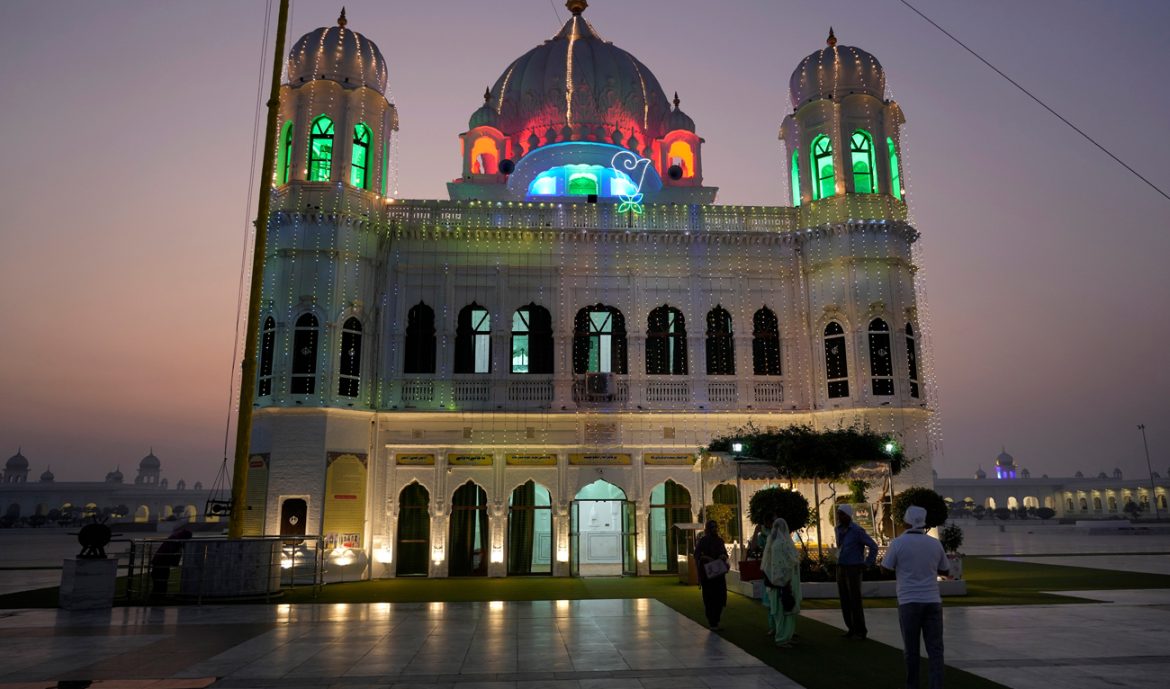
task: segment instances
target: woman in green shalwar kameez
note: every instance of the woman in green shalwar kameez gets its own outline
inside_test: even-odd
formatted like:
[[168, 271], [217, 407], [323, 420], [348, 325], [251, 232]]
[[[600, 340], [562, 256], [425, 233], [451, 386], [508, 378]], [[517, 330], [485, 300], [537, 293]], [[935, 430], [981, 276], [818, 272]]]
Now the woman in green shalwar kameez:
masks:
[[[779, 517], [774, 521], [765, 546], [762, 562], [763, 573], [771, 586], [765, 586], [764, 602], [768, 610], [768, 626], [777, 646], [782, 647], [791, 646], [801, 602], [800, 571], [800, 556], [793, 542], [786, 521]], [[781, 600], [781, 588], [790, 585], [795, 604], [791, 610], [784, 610]]]

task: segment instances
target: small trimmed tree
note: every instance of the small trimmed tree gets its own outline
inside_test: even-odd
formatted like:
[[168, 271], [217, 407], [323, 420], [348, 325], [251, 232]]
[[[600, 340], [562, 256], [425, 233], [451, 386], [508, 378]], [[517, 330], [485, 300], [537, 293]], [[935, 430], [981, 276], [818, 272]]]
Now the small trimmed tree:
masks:
[[1052, 508], [1045, 507], [1041, 507], [1036, 510], [1036, 516], [1041, 519], [1050, 519], [1054, 517], [1056, 513]]
[[810, 513], [810, 508], [807, 499], [798, 492], [783, 488], [773, 487], [763, 489], [755, 493], [749, 501], [749, 519], [753, 524], [767, 528], [771, 528], [771, 523], [765, 523], [768, 517], [775, 518], [779, 517], [785, 519], [790, 531], [796, 531], [807, 526]]
[[902, 524], [908, 506], [915, 505], [925, 508], [927, 512], [926, 521], [926, 528], [932, 528], [942, 525], [946, 521], [948, 514], [948, 505], [943, 497], [931, 489], [923, 487], [912, 487], [894, 496], [893, 513], [898, 525]]

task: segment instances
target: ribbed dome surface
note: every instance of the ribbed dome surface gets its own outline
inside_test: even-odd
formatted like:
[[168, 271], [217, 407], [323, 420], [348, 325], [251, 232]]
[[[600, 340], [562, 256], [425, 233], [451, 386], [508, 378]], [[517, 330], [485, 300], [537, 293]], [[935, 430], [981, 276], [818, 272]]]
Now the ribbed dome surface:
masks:
[[364, 85], [385, 95], [388, 73], [386, 63], [377, 45], [359, 33], [346, 29], [344, 13], [336, 26], [322, 27], [306, 34], [298, 40], [289, 53], [287, 71], [289, 82], [293, 86], [318, 79], [332, 80], [350, 88], [357, 88]]
[[808, 101], [831, 97], [836, 101], [852, 93], [868, 94], [884, 101], [885, 79], [884, 70], [876, 58], [864, 50], [851, 46], [837, 45], [835, 37], [830, 33], [829, 46], [809, 55], [800, 63], [790, 78], [790, 97], [793, 108], [798, 108]]
[[669, 103], [656, 78], [647, 68], [629, 53], [600, 38], [590, 24], [579, 14], [574, 14], [557, 35], [521, 56], [508, 67], [491, 88], [489, 102], [499, 114], [499, 127], [505, 134], [526, 139], [533, 134], [548, 143], [550, 132], [561, 140], [602, 140], [628, 146], [632, 134], [642, 144], [663, 134]]
[[5, 464], [5, 468], [11, 470], [27, 470], [29, 466], [28, 460], [18, 450], [18, 453], [9, 458]]
[[159, 459], [151, 452], [140, 461], [139, 466], [140, 469], [155, 469], [159, 468], [161, 463]]

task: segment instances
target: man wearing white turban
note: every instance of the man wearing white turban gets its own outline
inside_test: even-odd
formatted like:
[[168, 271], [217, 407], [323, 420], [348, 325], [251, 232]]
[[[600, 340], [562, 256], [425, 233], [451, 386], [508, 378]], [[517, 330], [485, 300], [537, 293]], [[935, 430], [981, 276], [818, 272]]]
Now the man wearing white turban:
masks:
[[927, 512], [925, 508], [913, 505], [907, 508], [904, 520], [909, 528], [891, 542], [881, 566], [896, 573], [899, 622], [903, 639], [907, 689], [919, 689], [920, 639], [924, 642], [929, 659], [929, 689], [941, 689], [944, 671], [942, 603], [936, 576], [948, 575], [949, 562], [939, 541], [925, 533]]

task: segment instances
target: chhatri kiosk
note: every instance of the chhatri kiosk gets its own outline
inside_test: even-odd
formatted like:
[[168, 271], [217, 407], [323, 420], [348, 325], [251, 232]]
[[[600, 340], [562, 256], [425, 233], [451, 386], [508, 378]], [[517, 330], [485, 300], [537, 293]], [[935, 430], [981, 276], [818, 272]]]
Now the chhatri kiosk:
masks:
[[[746, 488], [695, 461], [709, 439], [750, 422], [759, 427], [866, 425], [897, 436], [917, 463], [897, 478], [898, 486], [929, 485], [935, 428], [931, 379], [916, 291], [916, 230], [907, 221], [900, 142], [901, 108], [886, 98], [884, 70], [873, 55], [835, 40], [799, 61], [789, 83], [792, 109], [779, 130], [791, 205], [721, 207], [704, 173], [700, 129], [639, 59], [604, 39], [585, 17], [587, 2], [575, 0], [563, 29], [504, 67], [458, 136], [463, 156], [447, 200], [400, 200], [387, 195], [399, 106], [386, 101], [388, 66], [375, 43], [340, 20], [301, 37], [289, 54], [281, 101], [277, 164], [260, 322], [259, 375], [245, 518], [247, 533], [321, 536], [333, 571], [368, 577], [635, 574], [675, 573], [679, 564], [670, 525], [697, 521], [704, 504], [746, 505]], [[731, 526], [731, 541], [751, 532], [743, 523]]]

